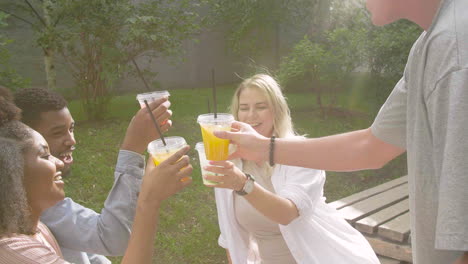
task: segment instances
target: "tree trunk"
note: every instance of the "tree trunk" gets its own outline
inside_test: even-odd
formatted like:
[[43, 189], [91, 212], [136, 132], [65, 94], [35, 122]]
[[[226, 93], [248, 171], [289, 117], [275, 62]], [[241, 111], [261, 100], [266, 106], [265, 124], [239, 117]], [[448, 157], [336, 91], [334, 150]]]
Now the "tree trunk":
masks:
[[56, 71], [54, 58], [55, 54], [55, 40], [50, 39], [53, 34], [49, 34], [52, 30], [51, 19], [49, 10], [52, 8], [53, 4], [51, 0], [43, 0], [43, 10], [45, 26], [45, 30], [47, 33], [49, 39], [46, 45], [43, 50], [44, 50], [44, 63], [47, 83], [48, 89], [56, 89]]
[[276, 21], [275, 26], [274, 35], [275, 33], [274, 47], [275, 65], [276, 69], [279, 69], [280, 59], [280, 26], [279, 22], [277, 22]]
[[330, 0], [318, 0], [316, 4], [313, 7], [312, 13], [312, 17], [309, 28], [308, 33], [309, 36], [314, 39], [318, 38], [322, 33], [325, 29], [326, 30], [329, 25], [330, 19], [330, 8], [331, 4]]
[[47, 48], [49, 49], [44, 49], [44, 60], [45, 70], [47, 82], [47, 87], [54, 90], [56, 87], [56, 72], [54, 62], [54, 51], [55, 50]]

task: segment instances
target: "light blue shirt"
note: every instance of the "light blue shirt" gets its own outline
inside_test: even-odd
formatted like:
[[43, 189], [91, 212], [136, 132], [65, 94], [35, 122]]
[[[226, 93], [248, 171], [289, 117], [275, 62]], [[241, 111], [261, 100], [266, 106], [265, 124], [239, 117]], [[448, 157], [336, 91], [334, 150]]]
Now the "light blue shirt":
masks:
[[144, 172], [145, 162], [144, 156], [130, 151], [120, 150], [116, 166], [114, 184], [105, 202], [100, 214], [75, 202], [71, 198], [66, 198], [42, 214], [41, 221], [48, 226], [55, 236], [66, 261], [78, 264], [105, 264], [112, 263], [104, 256], [120, 256], [124, 255], [129, 239], [134, 218], [139, 190]]

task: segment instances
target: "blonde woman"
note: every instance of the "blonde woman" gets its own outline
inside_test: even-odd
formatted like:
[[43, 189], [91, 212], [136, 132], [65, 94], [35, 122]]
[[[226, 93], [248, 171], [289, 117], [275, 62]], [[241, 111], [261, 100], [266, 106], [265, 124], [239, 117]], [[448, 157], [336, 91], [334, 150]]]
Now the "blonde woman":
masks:
[[[273, 165], [243, 160], [236, 161], [212, 161], [206, 170], [224, 175], [220, 176], [203, 175], [206, 179], [218, 182], [215, 191], [220, 230], [219, 245], [226, 249], [229, 261], [234, 264], [247, 263], [280, 264], [303, 263], [363, 264], [380, 262], [364, 237], [337, 214], [335, 210], [327, 205], [323, 196], [323, 188], [325, 181], [325, 171], [282, 165]], [[294, 131], [289, 109], [280, 87], [270, 75], [260, 74], [247, 79], [240, 84], [232, 98], [231, 111], [236, 120], [250, 124], [257, 132], [266, 137], [290, 138], [297, 137]]]

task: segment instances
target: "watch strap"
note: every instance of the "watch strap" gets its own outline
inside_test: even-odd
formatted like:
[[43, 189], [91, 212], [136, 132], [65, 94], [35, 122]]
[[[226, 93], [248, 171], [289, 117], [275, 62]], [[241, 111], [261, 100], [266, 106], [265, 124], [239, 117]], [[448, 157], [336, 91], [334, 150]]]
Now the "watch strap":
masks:
[[245, 173], [246, 177], [247, 177], [247, 181], [246, 181], [243, 188], [239, 191], [235, 191], [235, 193], [241, 196], [247, 195], [248, 194], [245, 190], [246, 185], [249, 183], [246, 182], [251, 181], [254, 182], [255, 180], [253, 176], [251, 174]]

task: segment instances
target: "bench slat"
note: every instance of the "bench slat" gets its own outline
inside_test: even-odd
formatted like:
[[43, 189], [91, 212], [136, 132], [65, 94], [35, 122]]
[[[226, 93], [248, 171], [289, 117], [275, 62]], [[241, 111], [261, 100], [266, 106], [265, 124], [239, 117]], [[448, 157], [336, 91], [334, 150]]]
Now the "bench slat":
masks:
[[408, 184], [404, 184], [394, 188], [370, 197], [366, 199], [349, 206], [343, 208], [339, 211], [346, 220], [352, 224], [356, 221], [373, 213], [377, 211], [377, 210], [381, 210], [408, 197]]
[[360, 231], [365, 233], [372, 234], [377, 231], [377, 227], [382, 224], [400, 215], [409, 211], [409, 203], [408, 199], [405, 199], [389, 207], [368, 216], [356, 222], [355, 227]]
[[408, 211], [407, 213], [403, 214], [396, 218], [386, 223], [379, 226], [378, 229], [378, 234], [383, 237], [394, 241], [401, 242], [406, 241], [410, 232], [410, 216]]
[[404, 176], [402, 177], [401, 177], [385, 183], [363, 191], [349, 196], [333, 202], [332, 202], [328, 204], [336, 209], [340, 209], [344, 207], [360, 201], [372, 196], [388, 190], [408, 182], [408, 176]]
[[376, 253], [380, 255], [395, 259], [412, 263], [412, 254], [411, 247], [407, 245], [401, 245], [386, 241], [379, 238], [365, 236]]
[[381, 264], [400, 264], [403, 262], [399, 260], [398, 260], [385, 257], [381, 256], [378, 256], [378, 258]]

